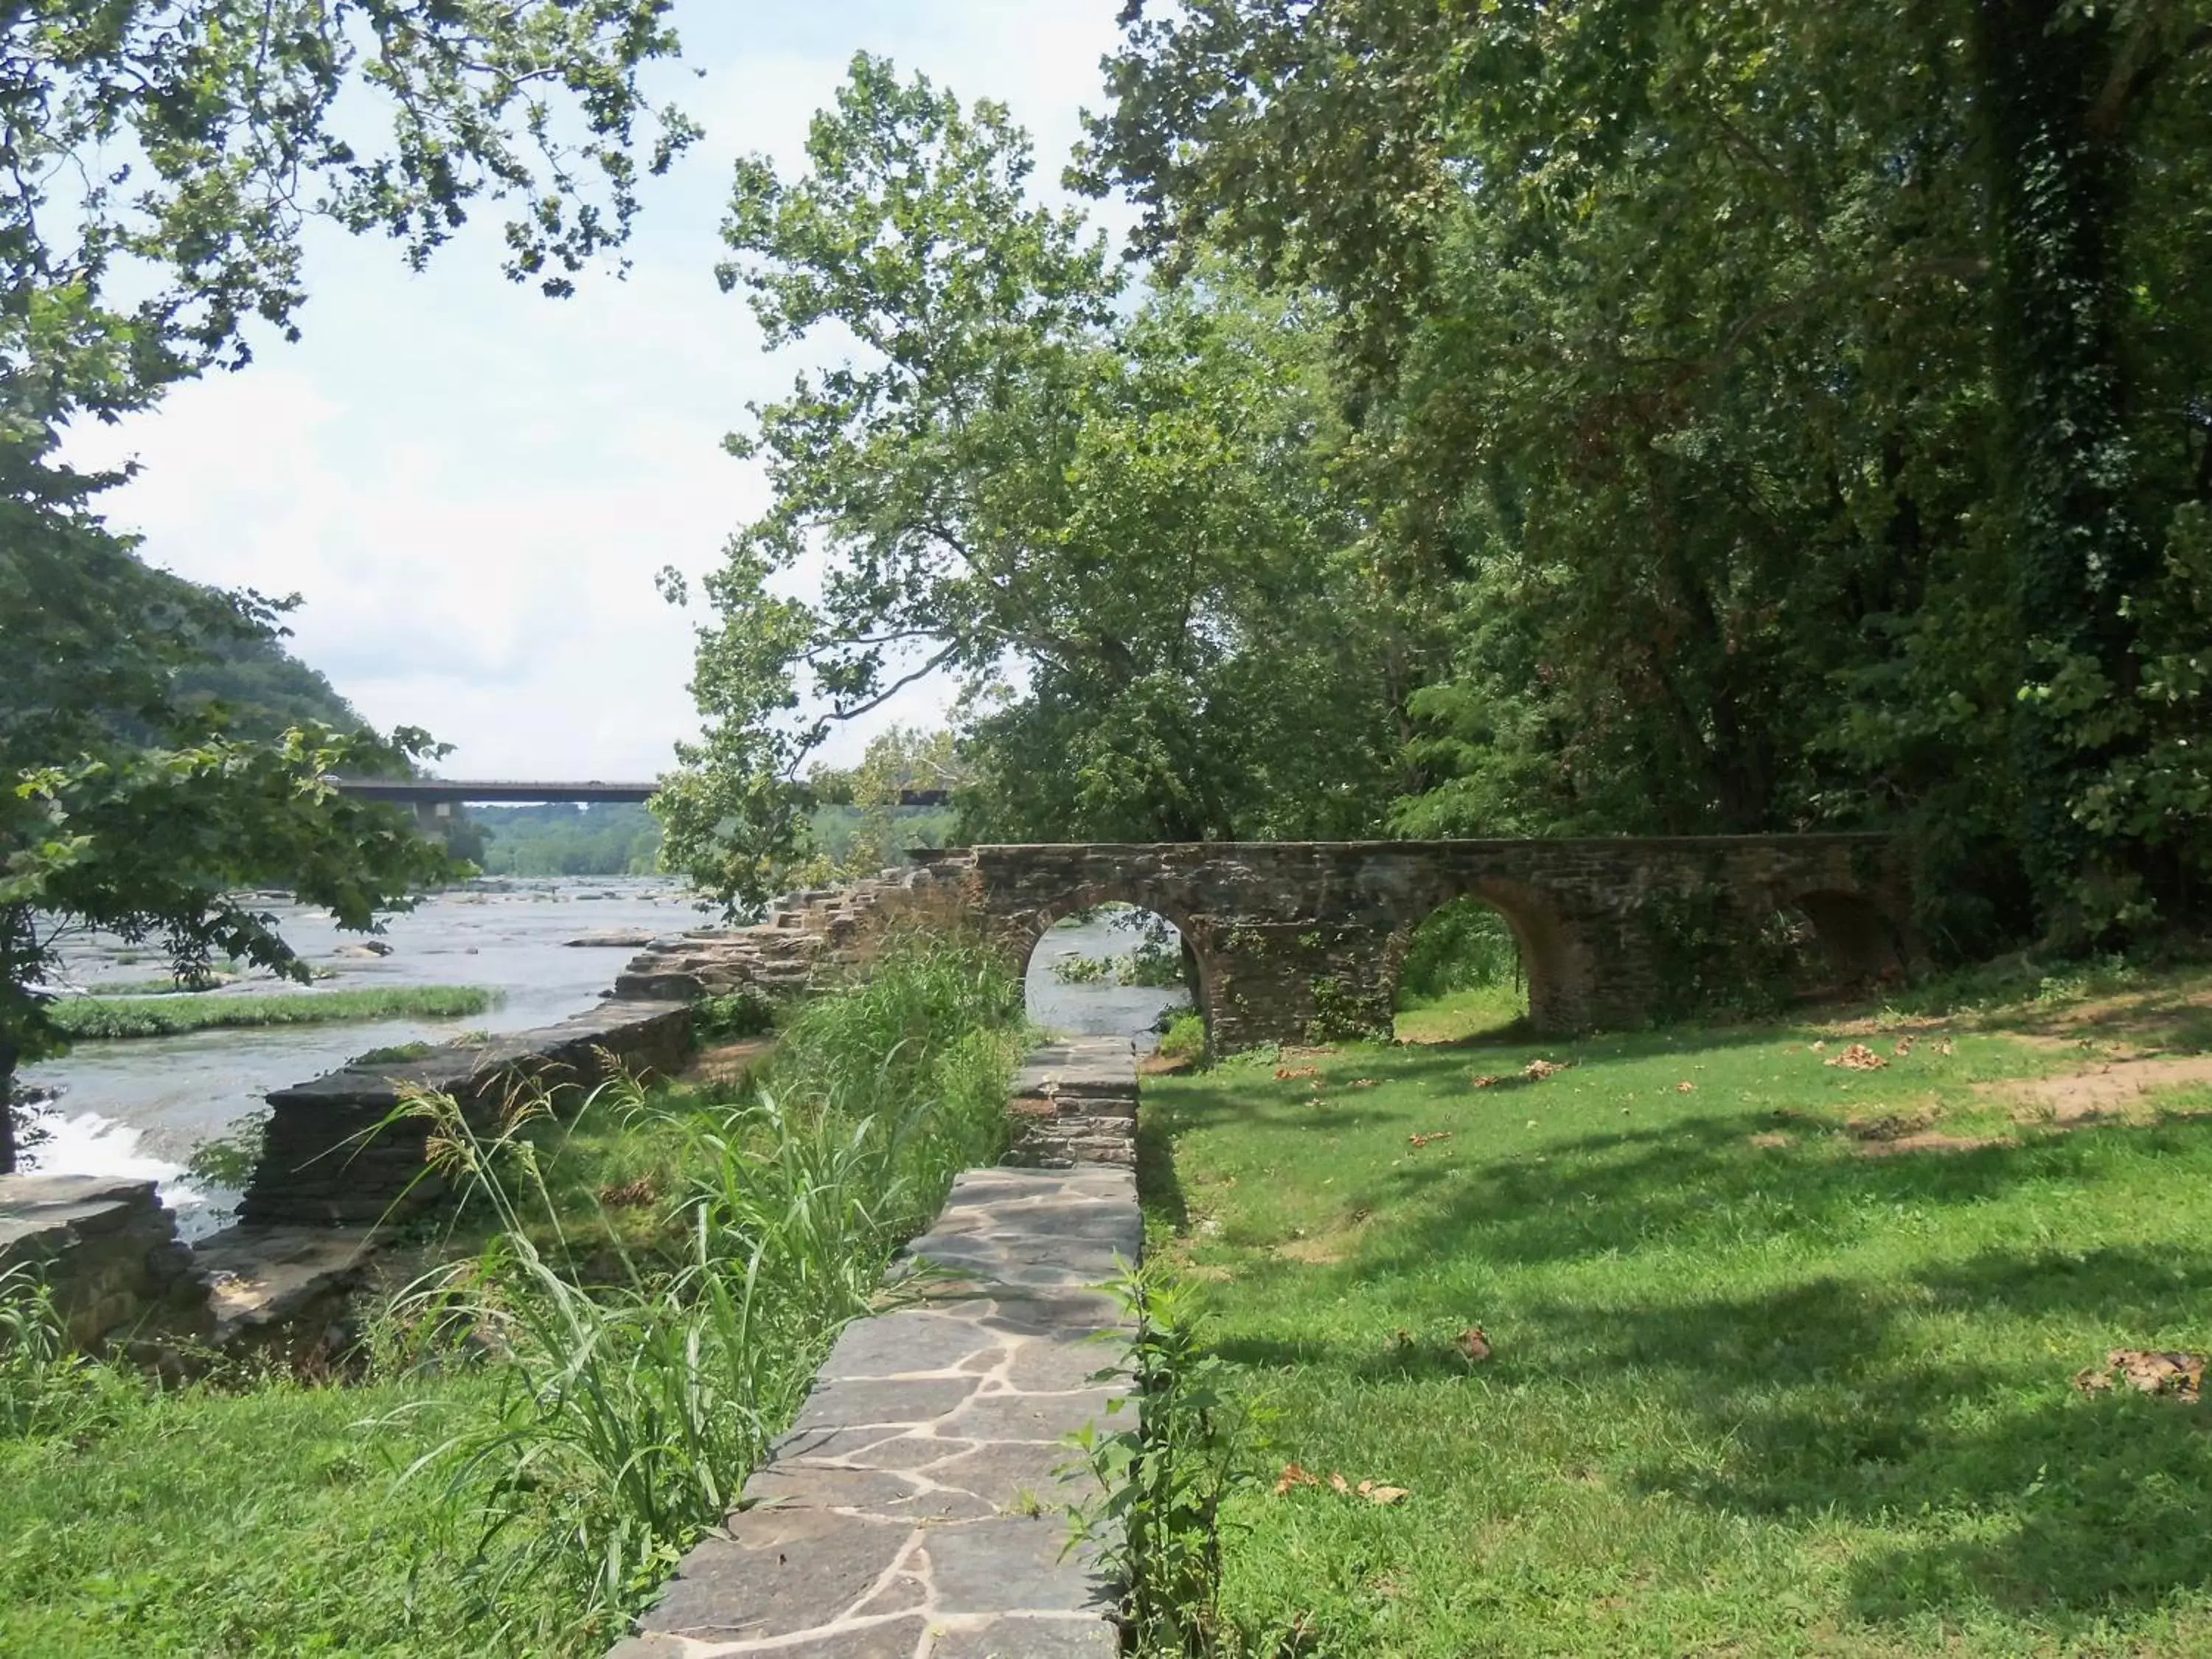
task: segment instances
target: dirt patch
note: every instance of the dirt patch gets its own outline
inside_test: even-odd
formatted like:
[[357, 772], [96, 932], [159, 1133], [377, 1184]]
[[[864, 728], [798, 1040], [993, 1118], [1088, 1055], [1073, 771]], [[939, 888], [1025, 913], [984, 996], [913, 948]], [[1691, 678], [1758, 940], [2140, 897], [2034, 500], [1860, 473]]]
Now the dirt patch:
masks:
[[1978, 1085], [1977, 1093], [2003, 1099], [2027, 1109], [2035, 1117], [2061, 1123], [2085, 1122], [2122, 1114], [2154, 1090], [2212, 1084], [2212, 1054], [2157, 1059], [2117, 1060], [2063, 1076], [2032, 1080], [2008, 1080]]
[[1188, 1056], [1167, 1056], [1156, 1052], [1140, 1058], [1137, 1067], [1141, 1076], [1171, 1076], [1182, 1074], [1195, 1069], [1195, 1061]]
[[1778, 1132], [1761, 1132], [1748, 1137], [1748, 1144], [1756, 1148], [1767, 1149], [1784, 1149], [1796, 1145], [1795, 1138], [1788, 1133]]
[[1845, 1121], [1844, 1132], [1854, 1139], [1864, 1142], [1893, 1142], [1913, 1137], [1932, 1127], [1940, 1114], [1931, 1108], [1915, 1110], [1902, 1110], [1855, 1116]]
[[1329, 1234], [1291, 1239], [1275, 1246], [1271, 1253], [1279, 1257], [1307, 1265], [1333, 1265], [1341, 1262], [1350, 1253], [1354, 1239], [1347, 1234]]
[[2160, 1054], [2189, 1056], [2212, 1048], [2212, 986], [2200, 983], [2183, 988], [2161, 988], [2106, 995], [2043, 1009], [2004, 1011], [1981, 1023], [1989, 1029], [2002, 1030], [2039, 1046], [2072, 1048], [2102, 1045], [2117, 1058], [2145, 1058]]
[[1362, 1211], [1322, 1232], [1296, 1236], [1272, 1247], [1271, 1255], [1305, 1265], [1335, 1265], [1348, 1258], [1360, 1243], [1371, 1214]]
[[1964, 1152], [2014, 1145], [2003, 1137], [1972, 1137], [1928, 1131], [1905, 1134], [1894, 1139], [1866, 1142], [1858, 1149], [1863, 1156], [1875, 1157], [1915, 1152]]
[[683, 1075], [683, 1081], [699, 1084], [732, 1085], [743, 1083], [775, 1048], [774, 1039], [763, 1037], [713, 1046], [700, 1050]]
[[1832, 1037], [1875, 1038], [1904, 1036], [1917, 1038], [1942, 1036], [1959, 1023], [1953, 1016], [1894, 1015], [1824, 1022], [1816, 1028]]

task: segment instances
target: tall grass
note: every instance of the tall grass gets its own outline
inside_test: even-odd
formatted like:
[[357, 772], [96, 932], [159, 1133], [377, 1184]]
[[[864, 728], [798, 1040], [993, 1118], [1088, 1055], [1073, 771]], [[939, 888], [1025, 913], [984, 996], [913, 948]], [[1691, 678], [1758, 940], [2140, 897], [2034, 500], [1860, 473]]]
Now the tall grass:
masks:
[[[569, 1254], [536, 1147], [552, 1105], [542, 1093], [521, 1097], [491, 1132], [478, 1133], [451, 1099], [424, 1094], [402, 1109], [430, 1119], [436, 1163], [491, 1208], [497, 1224], [481, 1255], [422, 1280], [396, 1304], [385, 1338], [392, 1352], [450, 1361], [459, 1340], [502, 1361], [500, 1405], [417, 1461], [410, 1478], [439, 1480], [449, 1506], [471, 1522], [491, 1603], [575, 1630], [605, 1626], [643, 1601], [687, 1546], [722, 1519], [769, 1440], [787, 1421], [838, 1329], [872, 1305], [890, 1252], [934, 1214], [955, 1172], [1003, 1149], [1006, 1091], [1019, 1042], [1020, 985], [989, 952], [958, 944], [909, 940], [890, 945], [864, 981], [807, 1006], [793, 1018], [769, 1077], [730, 1102], [648, 1091], [625, 1077], [602, 1086], [585, 1107], [681, 1141], [682, 1188], [665, 1201], [688, 1243], [678, 1262], [618, 1252], [617, 1283], [580, 1285], [556, 1264]], [[553, 1634], [510, 1628], [509, 1641]]]
[[116, 1382], [93, 1361], [71, 1352], [63, 1321], [46, 1287], [27, 1263], [0, 1269], [0, 1440], [35, 1438], [69, 1434], [99, 1415]]

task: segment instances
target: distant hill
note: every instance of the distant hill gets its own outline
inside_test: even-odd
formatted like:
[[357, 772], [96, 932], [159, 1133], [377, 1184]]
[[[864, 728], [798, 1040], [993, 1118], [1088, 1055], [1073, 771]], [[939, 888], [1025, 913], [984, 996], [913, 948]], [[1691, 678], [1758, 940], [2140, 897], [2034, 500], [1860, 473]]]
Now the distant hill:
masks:
[[320, 672], [293, 657], [280, 639], [247, 639], [210, 641], [213, 659], [178, 670], [173, 681], [179, 700], [191, 706], [221, 702], [231, 711], [234, 732], [243, 738], [272, 738], [291, 726], [312, 720], [349, 731], [368, 724]]

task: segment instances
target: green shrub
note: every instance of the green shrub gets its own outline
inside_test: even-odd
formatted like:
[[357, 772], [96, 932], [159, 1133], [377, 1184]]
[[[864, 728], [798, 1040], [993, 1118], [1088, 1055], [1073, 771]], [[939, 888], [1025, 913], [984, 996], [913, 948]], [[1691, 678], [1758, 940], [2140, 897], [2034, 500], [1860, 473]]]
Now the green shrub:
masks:
[[1085, 984], [1103, 982], [1114, 978], [1116, 973], [1116, 959], [1071, 955], [1059, 958], [1052, 963], [1051, 973], [1056, 981], [1065, 984]]
[[45, 1285], [27, 1264], [0, 1269], [0, 1440], [64, 1437], [82, 1434], [121, 1406], [136, 1384], [93, 1359], [70, 1352], [64, 1325]]
[[191, 1178], [207, 1185], [240, 1190], [249, 1184], [261, 1158], [270, 1114], [263, 1110], [234, 1124], [229, 1132], [198, 1144], [185, 1163]]
[[1517, 944], [1502, 915], [1482, 901], [1468, 896], [1437, 908], [1412, 934], [1401, 969], [1398, 987], [1400, 1004], [1431, 1000], [1457, 991], [1479, 988], [1514, 980], [1521, 970]]
[[1201, 1060], [1206, 1053], [1206, 1029], [1204, 1017], [1194, 1011], [1177, 1014], [1162, 1037], [1158, 1051], [1165, 1058]]
[[1074, 1438], [1099, 1488], [1097, 1498], [1074, 1511], [1076, 1538], [1095, 1547], [1103, 1572], [1125, 1586], [1124, 1615], [1133, 1652], [1145, 1655], [1212, 1655], [1222, 1650], [1220, 1506], [1248, 1477], [1237, 1474], [1252, 1425], [1224, 1363], [1202, 1343], [1200, 1314], [1194, 1290], [1150, 1264], [1116, 1286], [1138, 1332], [1131, 1349], [1133, 1394], [1109, 1401], [1109, 1415], [1136, 1407], [1123, 1427], [1102, 1434], [1088, 1425]]
[[374, 1048], [353, 1057], [347, 1064], [355, 1066], [371, 1066], [401, 1064], [421, 1060], [434, 1053], [438, 1046], [426, 1040], [416, 1040], [402, 1043]]
[[776, 1014], [772, 1002], [759, 991], [748, 989], [702, 999], [694, 1007], [694, 1033], [702, 1042], [732, 1042], [763, 1035], [774, 1030]]

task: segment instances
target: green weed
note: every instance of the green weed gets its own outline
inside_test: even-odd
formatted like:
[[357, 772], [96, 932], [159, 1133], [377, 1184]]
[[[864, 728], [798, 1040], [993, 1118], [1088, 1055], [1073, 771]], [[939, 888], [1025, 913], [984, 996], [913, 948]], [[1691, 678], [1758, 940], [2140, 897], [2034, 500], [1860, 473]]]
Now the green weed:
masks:
[[1145, 1656], [1209, 1656], [1223, 1651], [1221, 1509], [1237, 1485], [1250, 1418], [1248, 1407], [1231, 1384], [1231, 1369], [1206, 1346], [1194, 1288], [1155, 1269], [1132, 1273], [1115, 1287], [1136, 1328], [1129, 1352], [1133, 1393], [1109, 1401], [1109, 1415], [1134, 1406], [1133, 1420], [1102, 1434], [1087, 1425], [1075, 1441], [1100, 1490], [1096, 1499], [1074, 1510], [1072, 1547], [1091, 1549], [1101, 1571], [1125, 1587], [1124, 1620], [1135, 1652]]
[[650, 1094], [621, 1076], [593, 1093], [582, 1109], [678, 1141], [680, 1182], [665, 1211], [685, 1242], [680, 1258], [632, 1255], [616, 1225], [601, 1223], [600, 1281], [585, 1286], [562, 1269], [574, 1254], [533, 1133], [553, 1119], [553, 1103], [541, 1091], [521, 1096], [494, 1133], [481, 1136], [450, 1098], [419, 1094], [402, 1111], [429, 1119], [433, 1160], [493, 1216], [492, 1235], [477, 1258], [434, 1273], [399, 1300], [392, 1316], [398, 1346], [433, 1352], [460, 1334], [501, 1353], [498, 1407], [417, 1459], [415, 1478], [438, 1480], [449, 1508], [471, 1518], [495, 1601], [540, 1579], [562, 1577], [600, 1615], [635, 1607], [686, 1547], [727, 1512], [746, 1474], [793, 1410], [837, 1330], [869, 1309], [892, 1249], [933, 1216], [957, 1170], [1002, 1151], [1019, 987], [984, 952], [912, 945], [889, 951], [864, 981], [795, 1015], [766, 1085], [729, 1103]]
[[1158, 1052], [1167, 1058], [1193, 1060], [1202, 1060], [1206, 1055], [1207, 1036], [1204, 1016], [1194, 1011], [1176, 1015], [1160, 1040]]

